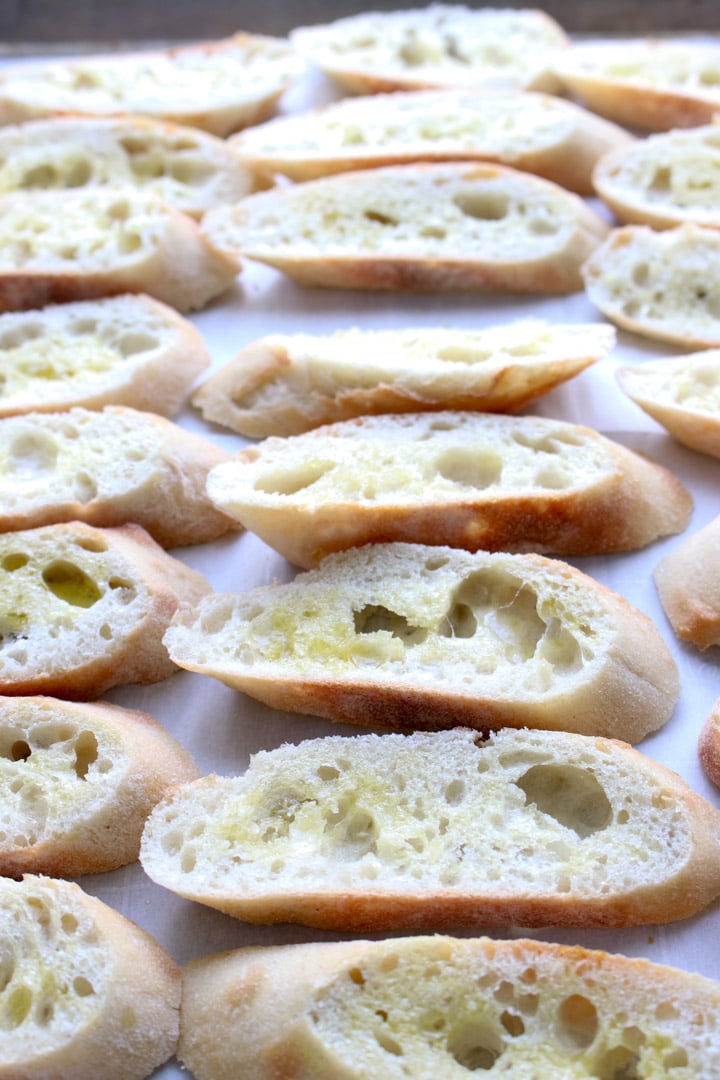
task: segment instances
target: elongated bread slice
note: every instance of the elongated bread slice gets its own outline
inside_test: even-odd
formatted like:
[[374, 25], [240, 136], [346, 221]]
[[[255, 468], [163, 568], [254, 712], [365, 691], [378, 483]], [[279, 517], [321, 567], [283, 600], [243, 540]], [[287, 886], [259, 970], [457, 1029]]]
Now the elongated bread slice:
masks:
[[144, 869], [159, 884], [183, 896], [253, 923], [295, 922], [344, 931], [365, 932], [407, 928], [433, 930], [506, 924], [612, 926], [667, 922], [693, 915], [720, 895], [720, 813], [673, 774], [620, 742], [558, 732], [503, 731], [482, 744], [469, 730], [447, 732], [324, 738], [256, 755], [243, 777], [206, 777], [171, 791], [150, 814], [143, 835], [141, 857]]
[[0, 531], [4, 532], [75, 520], [103, 527], [134, 522], [144, 527], [164, 548], [207, 542], [238, 526], [234, 518], [218, 509], [206, 494], [206, 477], [212, 468], [230, 459], [230, 454], [204, 438], [184, 430], [161, 416], [122, 407], [108, 407], [99, 412], [78, 408], [62, 413], [32, 413], [0, 420]]
[[555, 50], [567, 47], [568, 38], [557, 22], [540, 10], [486, 9], [473, 10], [465, 5], [436, 4], [393, 12], [370, 11], [324, 24], [296, 28], [289, 37], [294, 45], [342, 87], [355, 93], [430, 87], [472, 87], [478, 90], [519, 88], [555, 91], [559, 85], [552, 70]]
[[309, 568], [331, 552], [369, 543], [399, 540], [477, 550], [529, 551], [575, 555], [635, 549], [687, 526], [694, 502], [675, 475], [591, 429], [561, 421], [529, 416], [516, 417], [468, 412], [446, 411], [361, 417], [284, 439], [271, 438], [210, 469], [206, 486], [212, 501], [296, 565]]
[[163, 634], [180, 602], [196, 603], [211, 587], [201, 574], [168, 555], [140, 526], [127, 525], [111, 529], [100, 529], [76, 522], [10, 533], [0, 534], [0, 693], [13, 695], [48, 694], [71, 699], [92, 699], [118, 684], [156, 682], [169, 676], [175, 669], [162, 643]]
[[0, 197], [0, 311], [28, 309], [51, 303], [94, 298], [128, 292], [144, 292], [183, 312], [200, 308], [231, 286], [241, 267], [237, 258], [213, 248], [193, 218], [171, 207], [150, 192], [124, 187], [14, 193]]
[[225, 141], [196, 129], [139, 116], [117, 117], [89, 117], [68, 116], [28, 122], [0, 129], [0, 192], [3, 196], [14, 192], [128, 185], [150, 191], [167, 203], [197, 217], [216, 204], [236, 201], [254, 190], [254, 180], [248, 169]]
[[230, 207], [218, 207], [205, 214], [202, 227], [211, 244], [223, 251], [268, 263], [306, 285], [345, 288], [419, 290], [497, 289], [556, 293], [574, 292], [583, 286], [578, 268], [609, 230], [607, 224], [576, 195], [537, 177], [494, 164], [410, 164], [352, 172], [251, 195]]
[[74, 883], [27, 875], [22, 881], [0, 879], [0, 954], [3, 974], [0, 1009], [3, 1020], [3, 1038], [0, 1050], [0, 1077], [4, 1080], [38, 1080], [45, 1078], [93, 1080], [111, 1075], [118, 1080], [142, 1080], [174, 1053], [178, 1038], [181, 973], [163, 948], [144, 931]]
[[655, 567], [654, 578], [663, 608], [676, 634], [703, 649], [720, 644], [720, 515], [707, 525], [687, 538]]
[[145, 295], [128, 294], [100, 299], [53, 305], [25, 312], [0, 313], [0, 417], [36, 411], [58, 411], [80, 406], [97, 410], [108, 404], [119, 404], [174, 417], [187, 397], [194, 381], [211, 363], [210, 354], [197, 328], [173, 309]]
[[720, 44], [704, 42], [677, 42], [648, 39], [593, 43], [577, 43], [556, 55], [555, 71], [562, 83], [590, 109], [620, 124], [652, 131], [691, 127], [709, 123], [720, 108]]
[[667, 228], [687, 222], [720, 229], [720, 125], [712, 124], [686, 130], [675, 130], [655, 135], [612, 150], [599, 159], [593, 171], [593, 183], [597, 192], [621, 222], [650, 225], [655, 228]]
[[215, 594], [178, 612], [164, 639], [174, 661], [181, 667], [208, 674], [277, 708], [361, 724], [407, 730], [438, 729], [459, 725], [483, 729], [524, 726], [617, 737], [633, 744], [668, 720], [678, 695], [677, 667], [653, 623], [618, 595], [568, 565], [536, 555], [479, 552], [399, 543], [358, 548], [326, 558], [318, 569], [301, 574], [290, 584], [258, 587], [243, 594]]
[[282, 93], [303, 70], [305, 65], [285, 39], [239, 33], [226, 39], [166, 49], [96, 55], [11, 66], [0, 76], [0, 125], [69, 113], [93, 116], [139, 114], [201, 128], [220, 137], [269, 117]]
[[716, 786], [720, 787], [720, 700], [719, 698], [703, 725], [698, 742], [698, 751], [701, 764], [706, 774]]
[[246, 346], [232, 361], [216, 371], [195, 391], [191, 400], [205, 418], [253, 438], [299, 434], [321, 424], [346, 420], [359, 415], [452, 408], [476, 409], [488, 412], [514, 412], [578, 373], [609, 352], [615, 344], [615, 330], [604, 324], [551, 324], [536, 319], [483, 329], [430, 328], [372, 331], [353, 329], [323, 336], [306, 334], [271, 334]]
[[137, 860], [143, 826], [148, 813], [172, 785], [191, 782], [200, 775], [189, 753], [150, 715], [107, 703], [75, 704], [44, 696], [0, 698], [0, 874], [14, 876], [29, 872], [65, 877], [114, 869]]
[[634, 143], [630, 134], [570, 102], [554, 96], [515, 91], [483, 95], [465, 89], [384, 94], [346, 99], [302, 115], [281, 117], [245, 130], [231, 139], [230, 144], [248, 168], [264, 180], [281, 173], [299, 182], [338, 172], [416, 161], [473, 160], [494, 161], [536, 174], [584, 194], [593, 193], [592, 170], [599, 158], [614, 148]]
[[627, 226], [614, 230], [588, 259], [582, 271], [588, 297], [611, 321], [623, 328], [645, 336], [670, 342], [686, 348], [720, 347], [720, 230], [687, 224], [659, 232], [644, 226]]
[[624, 1074], [668, 1080], [672, 1077], [713, 1077], [720, 1068], [720, 982], [657, 964], [584, 948], [530, 940], [456, 939], [437, 935], [370, 942], [355, 941], [247, 948], [197, 959], [184, 968], [179, 1056], [198, 1080], [272, 1080], [282, 1074], [323, 1080], [365, 1080], [368, 1076], [402, 1080], [408, 1076], [458, 1078], [487, 1071], [512, 1077], [618, 1078]]
[[666, 428], [676, 440], [692, 449], [716, 457], [720, 457], [720, 348], [674, 358], [665, 358], [619, 369], [617, 373], [618, 382], [625, 393], [646, 412]]

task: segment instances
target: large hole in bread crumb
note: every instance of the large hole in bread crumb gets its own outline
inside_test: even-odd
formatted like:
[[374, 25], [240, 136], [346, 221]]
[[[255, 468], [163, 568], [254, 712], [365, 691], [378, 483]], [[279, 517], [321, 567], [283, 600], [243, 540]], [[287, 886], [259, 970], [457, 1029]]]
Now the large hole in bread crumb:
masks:
[[32, 433], [26, 432], [14, 439], [9, 449], [6, 463], [8, 471], [16, 473], [21, 479], [30, 479], [52, 471], [57, 463], [58, 445], [50, 435], [37, 432]]
[[503, 1040], [486, 1017], [470, 1017], [454, 1028], [447, 1039], [447, 1050], [459, 1065], [470, 1072], [492, 1069], [504, 1050]]
[[79, 779], [86, 779], [89, 768], [97, 759], [98, 755], [98, 743], [95, 734], [91, 731], [82, 731], [75, 742], [74, 750], [75, 752], [75, 772]]
[[255, 490], [270, 494], [291, 495], [314, 484], [333, 468], [332, 462], [311, 462], [301, 464], [292, 468], [282, 468], [262, 474], [257, 480], [254, 485]]
[[621, 1045], [604, 1052], [597, 1064], [594, 1074], [599, 1080], [639, 1080], [642, 1075], [639, 1071], [639, 1056], [631, 1050]]
[[509, 209], [509, 198], [500, 191], [470, 191], [458, 193], [453, 199], [453, 202], [464, 215], [477, 219], [484, 220], [501, 220], [507, 216]]
[[415, 645], [424, 641], [427, 636], [427, 629], [415, 626], [408, 621], [406, 617], [391, 610], [381, 605], [367, 605], [360, 610], [353, 613], [354, 629], [357, 634], [370, 634], [380, 632], [386, 632], [399, 639], [408, 645]]
[[591, 772], [572, 765], [535, 765], [516, 781], [517, 786], [525, 793], [527, 804], [535, 805], [541, 812], [555, 819], [558, 823], [575, 831], [579, 837], [584, 838], [607, 827], [612, 819], [612, 807], [602, 786]]
[[62, 601], [75, 607], [88, 608], [92, 606], [100, 599], [102, 595], [98, 586], [80, 567], [65, 560], [56, 560], [44, 569], [42, 576], [43, 581], [52, 594]]
[[599, 1025], [597, 1013], [595, 1006], [588, 998], [582, 995], [575, 994], [568, 997], [559, 1005], [557, 1020], [557, 1036], [560, 1042], [572, 1051], [579, 1051], [587, 1048], [592, 1044], [596, 1037]]
[[499, 454], [489, 449], [465, 449], [457, 447], [448, 450], [437, 459], [435, 466], [440, 475], [453, 483], [478, 489], [484, 489], [498, 482], [502, 476], [503, 462]]

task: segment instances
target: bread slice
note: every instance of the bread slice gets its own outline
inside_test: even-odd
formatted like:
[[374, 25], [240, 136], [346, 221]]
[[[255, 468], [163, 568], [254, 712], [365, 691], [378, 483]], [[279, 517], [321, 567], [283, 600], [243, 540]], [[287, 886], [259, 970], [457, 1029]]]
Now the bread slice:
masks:
[[720, 787], [720, 700], [719, 698], [703, 725], [698, 742], [698, 751], [701, 764], [707, 776], [716, 786]]
[[653, 623], [624, 599], [568, 565], [536, 555], [479, 552], [399, 543], [358, 548], [326, 558], [318, 569], [301, 574], [291, 583], [257, 587], [243, 594], [215, 594], [179, 612], [164, 637], [171, 656], [179, 666], [213, 676], [271, 706], [364, 725], [407, 730], [435, 730], [459, 725], [481, 729], [524, 726], [617, 737], [633, 744], [668, 720], [678, 695], [677, 667]]
[[190, 398], [206, 419], [254, 438], [300, 434], [322, 424], [363, 415], [450, 408], [481, 410], [487, 412], [514, 412], [578, 373], [609, 352], [615, 344], [615, 330], [604, 324], [552, 324], [536, 319], [481, 329], [431, 327], [372, 331], [353, 329], [328, 335], [272, 334], [251, 343], [223, 367], [213, 372]]
[[58, 411], [80, 406], [97, 410], [108, 404], [121, 404], [171, 417], [179, 411], [194, 381], [211, 363], [209, 351], [195, 326], [169, 307], [145, 295], [126, 294], [102, 299], [55, 305], [29, 311], [0, 313], [0, 418], [36, 411]]
[[720, 813], [673, 774], [622, 743], [560, 732], [503, 731], [482, 744], [468, 729], [447, 732], [324, 738], [255, 755], [243, 777], [207, 777], [170, 791], [150, 813], [143, 834], [141, 860], [151, 879], [181, 896], [253, 923], [295, 922], [345, 932], [517, 925], [623, 926], [668, 922], [693, 915], [720, 896]]
[[398, 540], [460, 548], [580, 555], [636, 549], [687, 526], [693, 506], [692, 497], [672, 473], [588, 428], [562, 421], [529, 416], [514, 417], [471, 412], [445, 411], [360, 417], [284, 439], [272, 437], [209, 470], [206, 490], [215, 504], [296, 565], [309, 569], [329, 553], [365, 544]]
[[393, 12], [371, 11], [335, 20], [331, 23], [296, 28], [290, 35], [293, 44], [345, 90], [363, 93], [390, 90], [409, 90], [430, 87], [471, 87], [478, 91], [518, 88], [557, 91], [558, 81], [552, 70], [555, 50], [567, 47], [567, 35], [554, 19], [539, 10], [486, 9], [474, 10], [466, 6], [437, 3]]
[[24, 873], [69, 877], [114, 869], [137, 860], [144, 822], [151, 809], [172, 785], [190, 782], [201, 775], [191, 757], [161, 725], [149, 715], [107, 703], [77, 704], [42, 696], [0, 698], [0, 874], [18, 877]]
[[586, 107], [622, 125], [652, 131], [692, 127], [712, 122], [714, 114], [720, 109], [720, 44], [707, 42], [689, 41], [682, 42], [647, 39], [597, 43], [576, 43], [556, 55], [555, 71], [566, 88], [579, 98]]
[[592, 194], [592, 170], [598, 159], [612, 149], [631, 145], [634, 141], [628, 132], [559, 97], [519, 91], [499, 92], [482, 96], [471, 90], [439, 90], [374, 95], [361, 98], [347, 98], [302, 115], [280, 117], [247, 129], [229, 141], [246, 166], [265, 181], [279, 173], [300, 182], [339, 172], [416, 161], [471, 160], [494, 161], [542, 176], [579, 193]]
[[246, 948], [197, 959], [184, 968], [179, 1056], [197, 1080], [272, 1080], [284, 1074], [321, 1080], [364, 1080], [369, 1077], [402, 1080], [407, 1077], [461, 1077], [488, 1072], [511, 1077], [658, 1077], [714, 1077], [720, 1068], [720, 982], [644, 960], [542, 941], [434, 936]]
[[4, 1018], [0, 1065], [0, 1079], [55, 1078], [94, 1080], [111, 1075], [118, 1080], [142, 1080], [174, 1053], [177, 1041], [181, 983], [180, 972], [163, 948], [144, 931], [74, 883], [27, 875], [21, 882], [0, 878], [0, 937], [4, 959], [0, 1007]]
[[112, 117], [64, 116], [0, 128], [0, 194], [114, 186], [137, 187], [155, 194], [165, 202], [196, 217], [218, 203], [233, 202], [255, 190], [253, 176], [225, 141], [196, 129], [140, 116]]
[[92, 116], [139, 114], [197, 127], [222, 137], [245, 126], [268, 118], [285, 89], [303, 72], [305, 65], [285, 39], [240, 33], [220, 40], [169, 48], [26, 63], [6, 68], [0, 79], [0, 125], [71, 113]]
[[685, 223], [720, 228], [720, 126], [711, 124], [685, 130], [676, 130], [651, 136], [611, 150], [598, 160], [593, 172], [593, 184], [598, 193], [620, 222], [650, 225], [655, 228], [666, 228]]
[[641, 335], [673, 343], [685, 348], [712, 348], [720, 345], [720, 230], [687, 224], [660, 232], [645, 226], [624, 226], [613, 231], [588, 259], [582, 270], [588, 297], [608, 318], [620, 327]]
[[162, 643], [162, 635], [181, 602], [196, 603], [211, 587], [201, 574], [168, 555], [137, 524], [102, 530], [76, 521], [0, 535], [0, 693], [11, 695], [47, 694], [70, 699], [99, 698], [108, 688], [125, 683], [149, 683], [165, 679], [176, 670]]
[[691, 642], [703, 650], [720, 643], [720, 515], [687, 538], [655, 567], [654, 578], [663, 608], [676, 634], [682, 639]]
[[579, 267], [608, 231], [608, 225], [576, 195], [538, 177], [495, 164], [413, 164], [345, 173], [249, 196], [234, 205], [210, 210], [203, 220], [203, 231], [214, 247], [237, 257], [241, 255], [267, 263], [306, 285], [345, 288], [410, 290], [500, 289], [521, 292], [570, 293], [583, 287]]
[[720, 348], [677, 357], [667, 358], [619, 368], [617, 378], [622, 390], [646, 412], [666, 428], [677, 441], [697, 451], [720, 458]]
[[206, 479], [210, 469], [230, 459], [230, 454], [204, 438], [184, 430], [163, 417], [123, 407], [108, 407], [99, 412], [78, 408], [61, 413], [32, 413], [0, 420], [0, 530], [4, 532], [75, 520], [103, 527], [135, 522], [144, 528], [165, 548], [207, 542], [237, 527], [235, 519], [219, 510], [206, 494]]
[[215, 250], [191, 217], [167, 205], [154, 194], [127, 187], [25, 192], [0, 197], [0, 311], [29, 309], [51, 303], [137, 292], [146, 293], [182, 312], [200, 308], [230, 287], [240, 270], [239, 261], [229, 253]]

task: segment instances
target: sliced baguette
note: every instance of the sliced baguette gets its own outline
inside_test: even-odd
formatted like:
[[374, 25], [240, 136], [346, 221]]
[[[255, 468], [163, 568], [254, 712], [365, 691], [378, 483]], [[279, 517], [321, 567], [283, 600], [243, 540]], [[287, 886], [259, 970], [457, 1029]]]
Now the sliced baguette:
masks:
[[182, 429], [163, 417], [127, 408], [110, 406], [99, 412], [78, 408], [62, 413], [32, 413], [0, 420], [0, 532], [10, 531], [75, 520], [103, 527], [135, 522], [147, 530], [160, 545], [168, 547], [208, 542], [238, 526], [234, 518], [218, 509], [206, 494], [206, 479], [210, 469], [230, 459], [230, 455], [206, 439]]
[[162, 798], [148, 818], [142, 839], [141, 862], [152, 880], [182, 896], [253, 923], [293, 922], [340, 931], [434, 930], [507, 924], [613, 926], [671, 922], [694, 914], [720, 896], [720, 813], [672, 773], [622, 743], [557, 732], [504, 731], [481, 744], [469, 730], [436, 733], [324, 738], [255, 755], [245, 775], [234, 778], [212, 776], [183, 785]]
[[720, 643], [720, 515], [707, 525], [687, 538], [655, 567], [654, 578], [663, 608], [676, 634], [682, 639], [691, 642], [703, 650]]
[[719, 698], [703, 725], [698, 742], [698, 752], [701, 764], [706, 775], [716, 786], [720, 787], [720, 700]]
[[137, 860], [141, 834], [147, 814], [172, 785], [191, 782], [200, 775], [191, 757], [158, 722], [146, 714], [107, 703], [73, 704], [52, 698], [39, 696], [0, 698], [0, 874], [18, 877], [25, 872], [65, 877], [111, 870]]
[[6, 125], [39, 118], [67, 114], [96, 116], [139, 114], [197, 127], [220, 137], [269, 117], [283, 92], [306, 66], [284, 39], [240, 33], [226, 39], [159, 50], [115, 53], [17, 65], [7, 68], [0, 78], [0, 124]]
[[174, 1053], [178, 1038], [181, 973], [164, 949], [144, 931], [74, 883], [27, 875], [22, 881], [0, 880], [0, 935], [3, 969], [0, 1009], [4, 1018], [0, 1062], [0, 1079], [5, 1080], [91, 1080], [112, 1076], [114, 1080], [143, 1080]]
[[720, 125], [715, 124], [657, 134], [610, 151], [597, 162], [593, 172], [593, 183], [597, 192], [620, 222], [650, 225], [655, 228], [667, 228], [687, 222], [720, 229]]
[[362, 415], [453, 408], [476, 409], [488, 412], [515, 412], [565, 380], [570, 379], [610, 351], [615, 343], [615, 330], [604, 324], [551, 324], [537, 320], [481, 329], [433, 328], [375, 331], [353, 329], [324, 336], [304, 334], [273, 334], [251, 343], [226, 365], [211, 374], [190, 399], [206, 418], [253, 438], [299, 434], [322, 424]]
[[592, 43], [576, 43], [556, 55], [555, 71], [566, 88], [579, 98], [586, 107], [622, 125], [652, 131], [691, 127], [709, 123], [720, 108], [720, 44], [704, 42], [677, 42], [648, 39]]
[[679, 694], [676, 665], [653, 623], [621, 597], [570, 566], [541, 556], [478, 552], [398, 543], [354, 549], [325, 559], [318, 569], [301, 574], [292, 583], [258, 587], [243, 594], [215, 594], [178, 613], [164, 638], [171, 656], [179, 666], [208, 674], [276, 708], [365, 725], [408, 730], [435, 730], [459, 725], [481, 729], [524, 726], [617, 737], [633, 744], [667, 721]]
[[720, 346], [720, 230], [687, 224], [659, 232], [644, 226], [627, 226], [614, 230], [587, 260], [582, 271], [588, 297], [610, 320], [620, 327], [641, 335], [673, 343], [685, 348], [710, 348]]
[[583, 194], [592, 194], [592, 169], [600, 157], [615, 148], [634, 143], [628, 132], [561, 98], [518, 91], [484, 95], [465, 90], [444, 90], [372, 95], [357, 99], [345, 99], [309, 113], [278, 118], [245, 130], [229, 141], [249, 170], [265, 181], [279, 173], [299, 182], [338, 172], [417, 161], [474, 160], [494, 161], [536, 174]]
[[238, 200], [254, 190], [254, 178], [227, 142], [199, 130], [137, 116], [103, 118], [68, 116], [29, 122], [0, 129], [0, 195], [29, 191], [116, 186], [136, 187], [152, 192], [167, 203], [193, 216], [199, 216], [212, 206]]
[[273, 1080], [280, 1076], [342, 1080], [460, 1077], [488, 1072], [518, 1078], [586, 1078], [653, 1077], [714, 1078], [720, 1071], [720, 982], [650, 962], [573, 946], [527, 940], [454, 939], [437, 935], [370, 942], [353, 941], [247, 948], [197, 959], [184, 968], [179, 1057], [197, 1080]]
[[329, 553], [370, 543], [398, 540], [460, 548], [579, 555], [630, 550], [646, 545], [661, 536], [685, 530], [692, 511], [692, 497], [673, 474], [591, 429], [561, 421], [529, 416], [513, 417], [481, 413], [444, 411], [360, 417], [284, 439], [271, 438], [210, 469], [207, 491], [213, 502], [297, 566], [313, 567]]
[[289, 37], [295, 46], [343, 88], [352, 92], [369, 92], [419, 89], [427, 87], [472, 87], [477, 90], [518, 88], [556, 91], [559, 85], [552, 70], [555, 50], [567, 47], [568, 37], [555, 20], [540, 10], [484, 9], [474, 10], [464, 5], [436, 4], [392, 12], [369, 11], [320, 25], [295, 28]]
[[665, 358], [620, 368], [617, 373], [617, 379], [623, 391], [641, 408], [666, 428], [677, 441], [697, 451], [720, 458], [720, 348], [674, 358]]
[[202, 337], [192, 323], [167, 306], [145, 295], [126, 294], [103, 299], [48, 306], [35, 310], [0, 314], [0, 418], [35, 411], [58, 411], [80, 406], [97, 410], [108, 404], [120, 404], [173, 417], [181, 408], [195, 379], [211, 364], [211, 357]]
[[191, 217], [171, 207], [150, 192], [124, 187], [14, 193], [0, 197], [0, 311], [27, 309], [52, 303], [143, 291], [182, 312], [200, 308], [230, 287], [240, 270], [238, 259], [213, 247]]
[[410, 164], [352, 172], [251, 195], [232, 206], [211, 209], [203, 219], [204, 233], [213, 246], [236, 257], [241, 255], [270, 264], [305, 285], [345, 288], [412, 290], [502, 289], [523, 292], [571, 293], [583, 287], [579, 267], [606, 234], [609, 226], [576, 195], [538, 177], [494, 164]]
[[140, 526], [129, 525], [103, 530], [75, 522], [0, 535], [0, 693], [11, 695], [47, 694], [70, 699], [96, 699], [109, 688], [124, 683], [149, 683], [164, 679], [176, 670], [162, 643], [162, 635], [180, 603], [195, 604], [211, 587], [202, 575], [165, 553]]

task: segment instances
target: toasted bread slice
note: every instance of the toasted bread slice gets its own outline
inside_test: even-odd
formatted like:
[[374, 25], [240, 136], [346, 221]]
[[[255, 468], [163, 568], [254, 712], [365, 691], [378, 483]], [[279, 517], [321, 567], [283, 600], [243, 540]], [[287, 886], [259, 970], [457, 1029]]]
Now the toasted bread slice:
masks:
[[663, 608], [676, 634], [682, 639], [691, 642], [703, 650], [720, 643], [720, 515], [701, 529], [685, 539], [654, 568], [654, 579]]
[[481, 729], [525, 726], [617, 737], [632, 744], [663, 725], [672, 712], [679, 692], [675, 662], [651, 621], [617, 594], [566, 564], [535, 555], [477, 552], [415, 544], [395, 543], [354, 549], [325, 558], [318, 569], [301, 574], [292, 583], [258, 587], [243, 594], [215, 594], [178, 612], [164, 639], [174, 661], [181, 667], [208, 674], [276, 708], [360, 724], [405, 730], [438, 729], [459, 725]]

